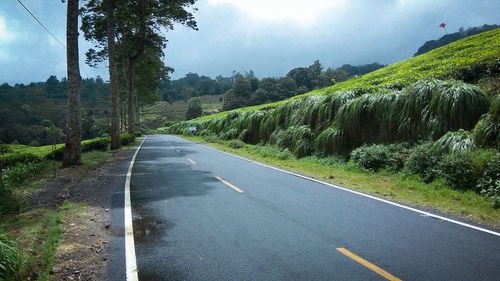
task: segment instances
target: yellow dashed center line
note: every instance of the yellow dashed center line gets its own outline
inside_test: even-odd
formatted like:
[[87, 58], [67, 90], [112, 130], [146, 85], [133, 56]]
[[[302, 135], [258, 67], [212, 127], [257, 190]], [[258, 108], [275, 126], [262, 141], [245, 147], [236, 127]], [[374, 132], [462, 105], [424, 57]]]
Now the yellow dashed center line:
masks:
[[189, 158], [187, 158], [187, 159], [191, 164], [196, 165], [196, 162]]
[[231, 188], [235, 190], [240, 193], [244, 193], [244, 191], [235, 186], [221, 178], [217, 176], [214, 177]]
[[394, 276], [382, 269], [369, 262], [358, 256], [352, 253], [344, 248], [337, 248], [337, 250], [352, 259], [368, 268], [373, 271], [389, 280], [394, 281], [402, 281], [402, 280]]

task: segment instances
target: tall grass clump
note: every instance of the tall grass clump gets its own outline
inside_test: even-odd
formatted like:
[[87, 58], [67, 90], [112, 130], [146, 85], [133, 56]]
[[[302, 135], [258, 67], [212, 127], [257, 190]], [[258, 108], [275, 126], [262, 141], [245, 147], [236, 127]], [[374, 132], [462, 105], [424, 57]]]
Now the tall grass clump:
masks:
[[391, 106], [395, 101], [399, 99], [400, 92], [390, 92], [388, 93], [382, 92], [375, 94], [366, 94], [355, 99], [349, 100], [340, 108], [336, 115], [336, 126], [343, 131], [345, 141], [350, 145], [355, 147], [365, 143], [382, 142], [390, 138], [393, 132], [397, 130], [397, 123], [393, 124], [391, 120], [395, 119], [392, 115]]
[[23, 263], [21, 257], [18, 255], [17, 250], [12, 240], [9, 239], [6, 233], [5, 233], [0, 230], [0, 280], [19, 281], [23, 280], [23, 273], [22, 275]]
[[330, 127], [323, 131], [319, 135], [316, 139], [314, 144], [315, 152], [318, 156], [324, 157], [335, 154], [340, 154], [343, 150], [343, 141], [342, 137], [343, 137], [342, 131], [339, 130], [334, 127]]
[[440, 138], [434, 143], [434, 147], [441, 153], [450, 153], [454, 154], [463, 152], [470, 151], [476, 148], [476, 146], [471, 136], [470, 132], [461, 129], [454, 132], [449, 132], [444, 135]]
[[500, 93], [493, 99], [488, 113], [483, 115], [482, 117], [476, 125], [472, 133], [473, 138], [475, 143], [479, 146], [496, 146], [500, 149]]
[[289, 149], [295, 156], [299, 158], [307, 156], [312, 154], [314, 148], [313, 143], [315, 136], [314, 134], [308, 126], [300, 126], [298, 127], [292, 126], [283, 131], [279, 131], [275, 136], [275, 142], [277, 146], [283, 149]]

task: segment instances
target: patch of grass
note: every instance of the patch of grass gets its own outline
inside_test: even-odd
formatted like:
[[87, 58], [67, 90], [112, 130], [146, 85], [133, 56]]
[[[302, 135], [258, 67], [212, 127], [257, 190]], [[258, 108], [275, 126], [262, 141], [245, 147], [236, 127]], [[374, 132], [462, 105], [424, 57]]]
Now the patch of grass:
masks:
[[33, 210], [14, 216], [0, 218], [2, 228], [9, 232], [16, 238], [21, 259], [24, 266], [23, 280], [50, 280], [51, 271], [54, 258], [54, 254], [60, 242], [62, 235], [64, 222], [68, 213], [72, 216], [84, 216], [88, 207], [81, 203], [76, 203], [67, 201], [57, 209], [39, 209]]
[[498, 228], [500, 224], [500, 209], [493, 209], [489, 198], [470, 191], [455, 190], [447, 186], [441, 181], [434, 181], [428, 184], [421, 182], [416, 176], [402, 176], [394, 171], [386, 170], [380, 170], [376, 173], [363, 170], [350, 162], [346, 163], [337, 158], [327, 158], [307, 157], [300, 159], [293, 157], [283, 157], [279, 154], [283, 152], [278, 149], [267, 146], [247, 145], [237, 150], [220, 143], [206, 143], [202, 137], [191, 137], [181, 136], [192, 141], [200, 142], [220, 150], [241, 156], [259, 162], [343, 186], [381, 197], [426, 209], [434, 210], [442, 213], [478, 223]]
[[105, 162], [110, 156], [110, 154], [106, 152], [100, 151], [90, 151], [92, 152], [84, 153], [82, 155], [82, 161], [83, 165], [84, 165], [90, 169], [94, 169], [100, 166], [105, 163]]

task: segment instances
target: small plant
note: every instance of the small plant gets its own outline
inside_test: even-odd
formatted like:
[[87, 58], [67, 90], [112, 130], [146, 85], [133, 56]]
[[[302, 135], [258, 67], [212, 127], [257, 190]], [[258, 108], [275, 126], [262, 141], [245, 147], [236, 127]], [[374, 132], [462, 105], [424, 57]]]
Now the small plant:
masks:
[[232, 140], [228, 141], [227, 145], [232, 148], [239, 149], [245, 146], [245, 143], [242, 141], [238, 139], [234, 140]]
[[[59, 128], [53, 125], [50, 126], [45, 128], [47, 134], [49, 135], [51, 139], [52, 151], [54, 154], [57, 149], [57, 140], [62, 134], [62, 130]], [[56, 169], [55, 162], [53, 162], [53, 169], [54, 177], [56, 177]], [[64, 156], [64, 151], [63, 154]]]

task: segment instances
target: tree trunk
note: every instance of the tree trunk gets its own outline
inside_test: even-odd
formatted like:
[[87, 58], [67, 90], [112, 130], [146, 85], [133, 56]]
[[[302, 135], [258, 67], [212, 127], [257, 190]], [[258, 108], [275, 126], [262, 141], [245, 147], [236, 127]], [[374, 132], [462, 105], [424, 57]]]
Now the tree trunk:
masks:
[[139, 112], [140, 114], [140, 109], [137, 95], [135, 95], [135, 108], [136, 126], [135, 130], [138, 131], [139, 131], [140, 116]]
[[135, 132], [135, 108], [134, 103], [135, 105], [134, 90], [134, 71], [135, 61], [131, 60], [129, 60], [129, 64], [127, 73], [128, 87], [128, 133], [130, 134], [134, 134]]
[[114, 22], [113, 5], [113, 0], [108, 0], [106, 6], [107, 28], [108, 52], [109, 62], [110, 84], [112, 107], [111, 135], [111, 148], [112, 150], [120, 148], [121, 145], [120, 140], [120, 129], [119, 106], [119, 97], [117, 89], [117, 84], [118, 80], [115, 50]]
[[78, 18], [79, 0], [68, 0], [67, 13], [67, 65], [68, 87], [68, 95], [67, 132], [66, 146], [63, 161], [63, 167], [81, 164], [81, 152], [80, 148], [81, 136], [81, 128], [80, 97], [80, 79], [78, 45]]

